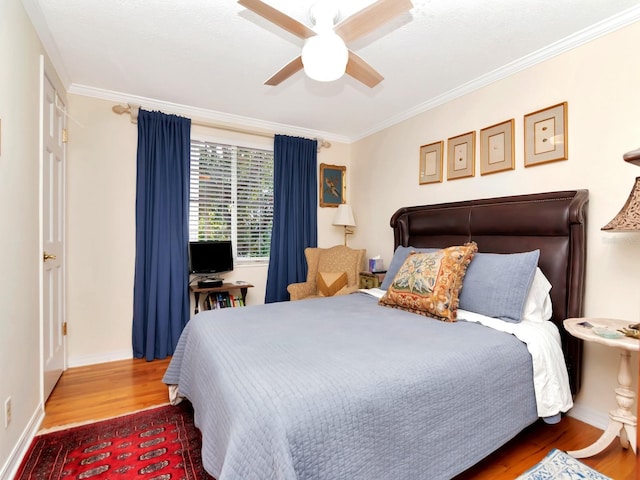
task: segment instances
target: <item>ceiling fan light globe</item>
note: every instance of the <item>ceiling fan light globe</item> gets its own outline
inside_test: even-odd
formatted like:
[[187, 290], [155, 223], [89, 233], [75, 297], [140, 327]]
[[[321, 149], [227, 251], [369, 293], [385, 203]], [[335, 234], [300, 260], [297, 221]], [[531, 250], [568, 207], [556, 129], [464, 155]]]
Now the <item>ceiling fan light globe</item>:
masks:
[[302, 61], [306, 75], [315, 80], [326, 82], [337, 80], [344, 75], [348, 59], [348, 50], [343, 40], [336, 34], [332, 31], [316, 35], [307, 39], [302, 50]]

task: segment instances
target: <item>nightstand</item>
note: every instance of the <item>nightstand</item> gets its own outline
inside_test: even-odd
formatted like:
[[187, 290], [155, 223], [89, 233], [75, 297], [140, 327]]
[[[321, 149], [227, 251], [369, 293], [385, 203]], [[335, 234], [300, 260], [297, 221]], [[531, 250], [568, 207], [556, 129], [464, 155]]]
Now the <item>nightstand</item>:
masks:
[[359, 280], [360, 288], [367, 289], [374, 288], [378, 288], [384, 279], [386, 271], [378, 271], [374, 272], [360, 272], [359, 276]]
[[[619, 338], [608, 338], [593, 332], [597, 328], [605, 328], [604, 336], [609, 332], [617, 332], [618, 329], [627, 328], [631, 322], [622, 320], [599, 318], [570, 318], [563, 321], [564, 327], [571, 335], [589, 342], [593, 342], [620, 349], [620, 364], [618, 372], [618, 387], [615, 391], [618, 408], [609, 412], [609, 424], [600, 438], [591, 445], [579, 450], [566, 452], [575, 458], [584, 458], [598, 454], [613, 442], [619, 433], [622, 447], [626, 449], [630, 444], [634, 454], [637, 448], [636, 441], [637, 418], [632, 410], [636, 393], [631, 389], [632, 381], [630, 370], [630, 351], [640, 351], [640, 341], [634, 338], [623, 336]], [[594, 326], [590, 328], [579, 325], [585, 321]]]

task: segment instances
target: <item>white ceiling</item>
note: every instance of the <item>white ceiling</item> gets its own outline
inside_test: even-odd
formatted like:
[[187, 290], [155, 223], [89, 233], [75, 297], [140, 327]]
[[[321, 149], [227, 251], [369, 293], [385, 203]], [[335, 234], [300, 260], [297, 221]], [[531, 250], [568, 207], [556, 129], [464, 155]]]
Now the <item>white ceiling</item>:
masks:
[[[315, 82], [299, 72], [275, 88], [262, 83], [301, 52], [302, 41], [231, 0], [22, 0], [52, 60], [69, 91], [171, 111], [192, 113], [200, 117], [272, 129], [284, 133], [299, 131], [345, 141], [353, 141], [598, 36], [640, 19], [640, 2], [633, 0], [414, 0], [414, 9], [348, 46], [386, 78], [372, 90], [348, 76], [331, 83]], [[308, 9], [316, 0], [264, 0], [272, 6], [309, 26]], [[340, 0], [341, 19], [371, 4], [373, 0]]]

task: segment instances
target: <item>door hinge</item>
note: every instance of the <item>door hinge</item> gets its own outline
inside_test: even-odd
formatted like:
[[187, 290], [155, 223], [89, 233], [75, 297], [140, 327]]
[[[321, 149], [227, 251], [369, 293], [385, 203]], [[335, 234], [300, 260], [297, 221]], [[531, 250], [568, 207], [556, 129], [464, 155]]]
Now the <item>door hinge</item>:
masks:
[[68, 141], [68, 130], [65, 128], [63, 128], [62, 131], [62, 141], [63, 143], [67, 143]]
[[62, 326], [62, 332], [63, 336], [66, 336], [67, 334], [67, 322], [64, 322]]

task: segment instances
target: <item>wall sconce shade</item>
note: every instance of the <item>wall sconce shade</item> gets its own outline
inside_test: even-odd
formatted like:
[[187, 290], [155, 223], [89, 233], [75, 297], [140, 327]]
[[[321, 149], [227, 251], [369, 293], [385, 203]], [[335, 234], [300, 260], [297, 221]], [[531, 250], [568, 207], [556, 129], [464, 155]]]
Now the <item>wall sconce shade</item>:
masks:
[[347, 235], [352, 234], [354, 230], [352, 230], [347, 227], [355, 227], [356, 225], [352, 209], [350, 205], [346, 204], [340, 204], [337, 209], [332, 223], [336, 226], [344, 226], [344, 241], [345, 247], [347, 244]]
[[634, 185], [625, 204], [617, 215], [607, 224], [600, 230], [612, 232], [636, 232], [640, 231], [640, 177], [637, 177]]
[[640, 166], [640, 148], [637, 149], [629, 152], [628, 152], [623, 155], [623, 159], [627, 162], [631, 163], [637, 166]]
[[337, 209], [335, 216], [334, 215], [333, 225], [340, 226], [349, 226], [353, 227], [356, 226], [351, 206], [347, 204], [340, 204]]

